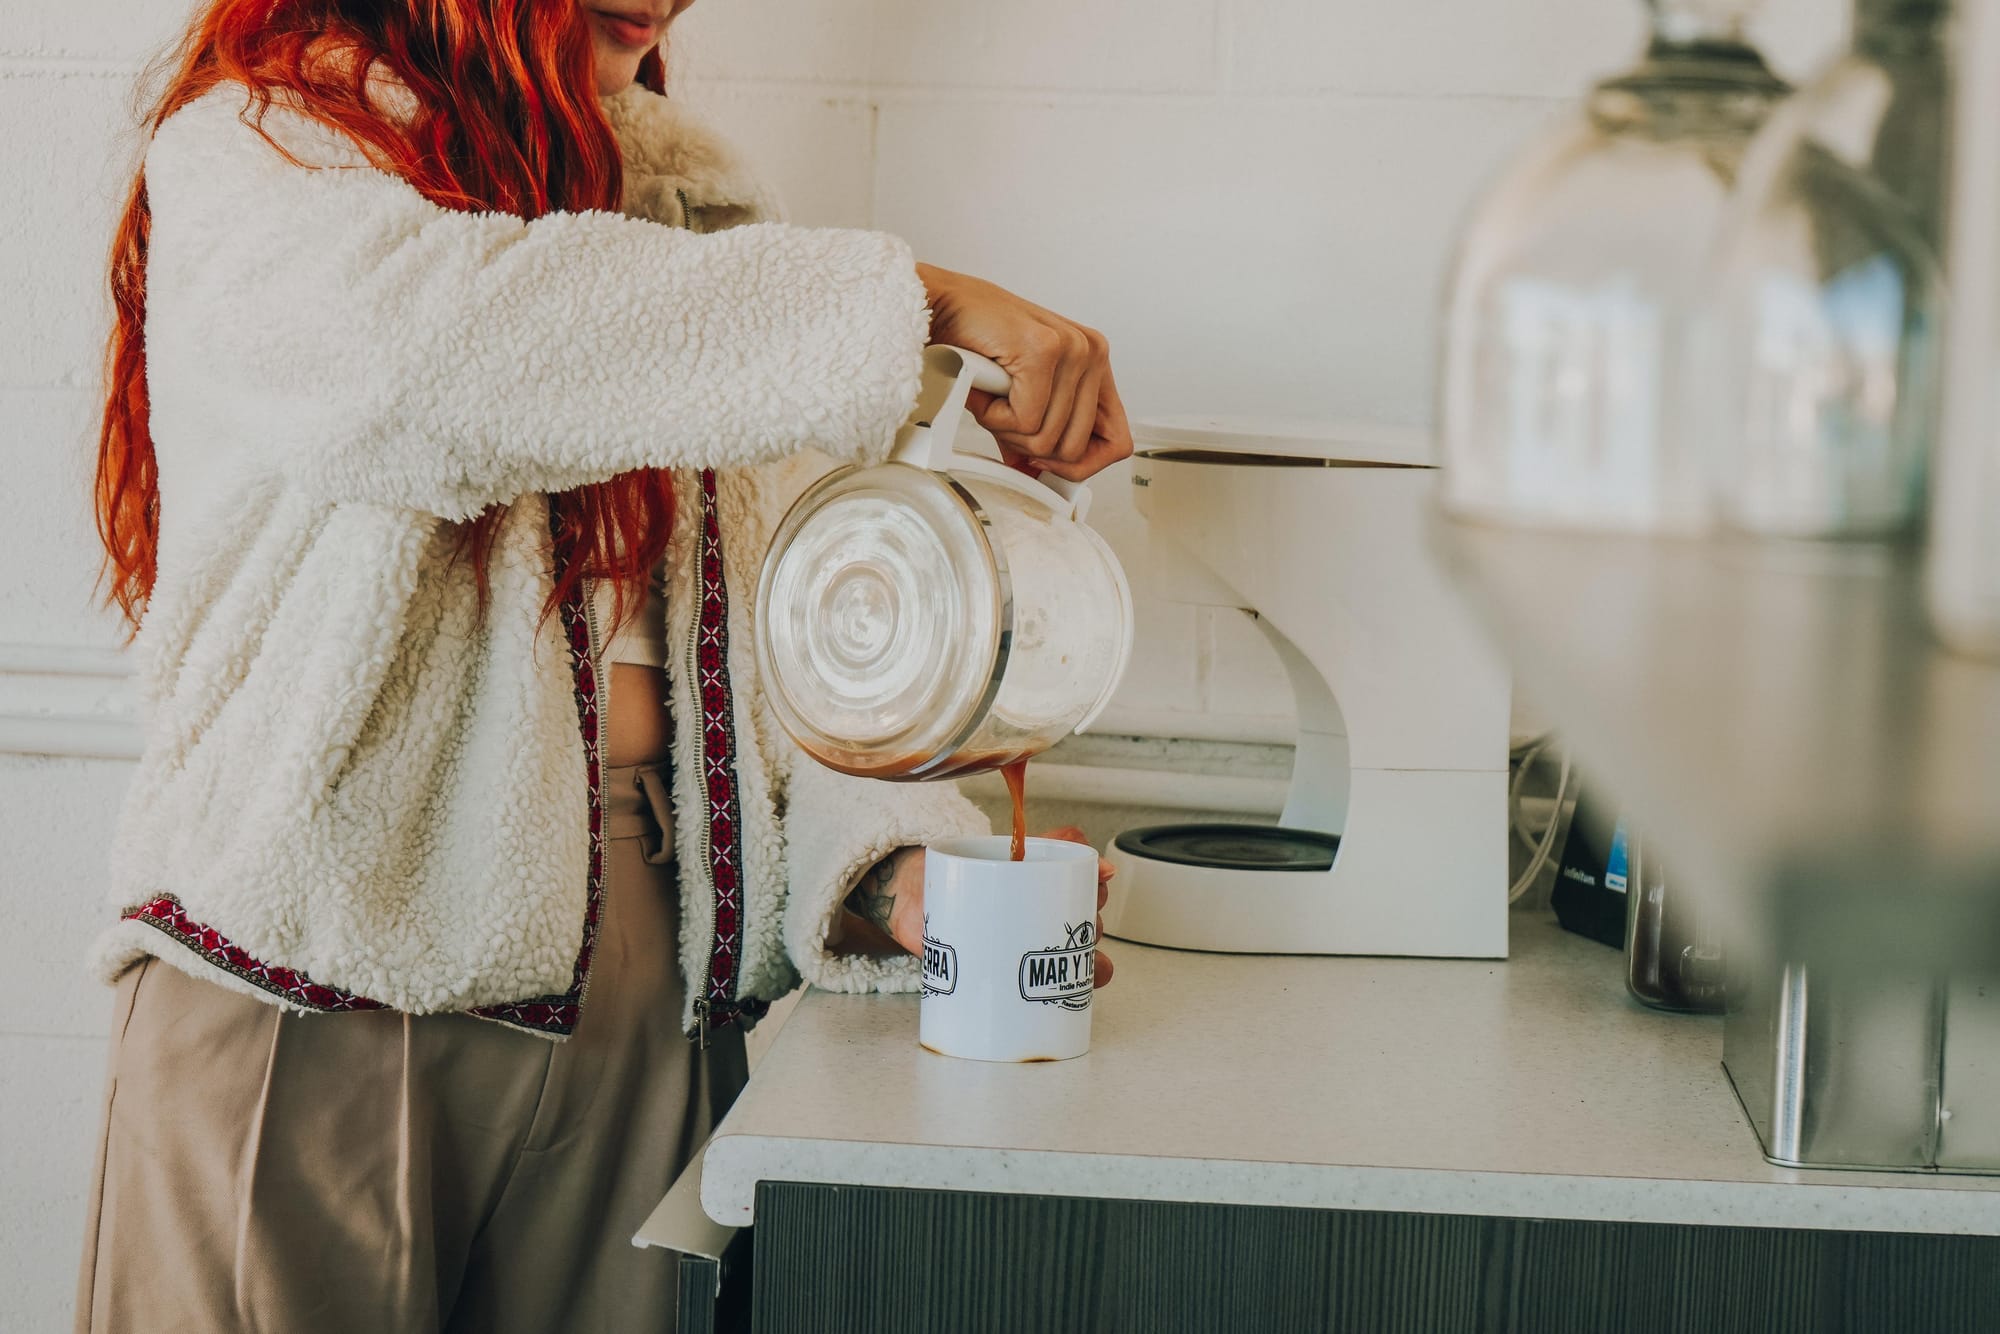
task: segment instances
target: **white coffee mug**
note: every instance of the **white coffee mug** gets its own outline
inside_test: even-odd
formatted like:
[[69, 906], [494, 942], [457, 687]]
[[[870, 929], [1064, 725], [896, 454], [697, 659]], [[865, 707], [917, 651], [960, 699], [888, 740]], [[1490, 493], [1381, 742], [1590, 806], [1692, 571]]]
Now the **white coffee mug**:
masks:
[[1097, 851], [1083, 844], [1040, 838], [1027, 839], [1025, 861], [1011, 862], [1009, 837], [989, 836], [950, 840], [929, 846], [926, 863], [920, 1043], [931, 1051], [960, 1058], [1015, 1062], [1069, 1059], [1088, 1051], [1096, 954]]

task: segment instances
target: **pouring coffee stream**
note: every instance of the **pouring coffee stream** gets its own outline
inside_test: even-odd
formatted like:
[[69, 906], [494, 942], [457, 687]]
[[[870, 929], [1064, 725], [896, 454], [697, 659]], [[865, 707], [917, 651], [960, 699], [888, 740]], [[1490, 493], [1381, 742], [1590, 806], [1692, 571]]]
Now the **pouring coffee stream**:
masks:
[[1011, 798], [1012, 816], [1012, 831], [1010, 849], [1010, 860], [1017, 862], [1025, 860], [1026, 840], [1025, 777], [1028, 760], [1024, 758], [1008, 763], [1001, 769]]

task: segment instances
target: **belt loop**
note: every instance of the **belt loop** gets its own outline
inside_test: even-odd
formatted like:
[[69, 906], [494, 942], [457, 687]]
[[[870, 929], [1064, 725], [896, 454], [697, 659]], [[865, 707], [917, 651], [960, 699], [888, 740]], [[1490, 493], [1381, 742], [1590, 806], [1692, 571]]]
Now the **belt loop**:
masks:
[[645, 859], [651, 865], [666, 865], [674, 860], [674, 833], [670, 794], [664, 765], [655, 764], [638, 767], [636, 780], [659, 831], [659, 841], [657, 847], [646, 850]]

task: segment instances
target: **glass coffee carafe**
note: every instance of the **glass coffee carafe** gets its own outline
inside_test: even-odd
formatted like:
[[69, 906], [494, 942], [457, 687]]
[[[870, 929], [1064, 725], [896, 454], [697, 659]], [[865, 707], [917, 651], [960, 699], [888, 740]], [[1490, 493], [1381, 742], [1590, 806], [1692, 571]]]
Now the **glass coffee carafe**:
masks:
[[836, 470], [801, 497], [778, 527], [760, 579], [755, 638], [759, 668], [777, 721], [814, 759], [841, 772], [884, 779], [924, 780], [999, 768], [1028, 758], [1090, 723], [1109, 700], [1130, 655], [1133, 605], [1122, 566], [1087, 522], [1088, 488], [954, 449], [969, 388], [1004, 394], [1009, 382], [1001, 368], [969, 351], [935, 346], [927, 352], [920, 400], [888, 463]]

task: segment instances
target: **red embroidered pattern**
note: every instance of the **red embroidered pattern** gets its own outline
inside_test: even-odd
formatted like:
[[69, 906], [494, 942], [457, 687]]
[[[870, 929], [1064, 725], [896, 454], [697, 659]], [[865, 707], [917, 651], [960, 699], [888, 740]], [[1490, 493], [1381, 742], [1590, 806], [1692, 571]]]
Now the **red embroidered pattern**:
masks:
[[[482, 1007], [471, 1013], [518, 1027], [562, 1034], [572, 1033], [578, 1021], [602, 913], [603, 890], [603, 817], [598, 686], [582, 592], [561, 604], [560, 611], [570, 650], [581, 734], [586, 756], [589, 843], [586, 906], [583, 934], [570, 986], [566, 993]], [[559, 572], [572, 556], [573, 544], [559, 532], [555, 534], [555, 560]]]
[[304, 974], [292, 969], [262, 964], [210, 927], [193, 921], [173, 895], [163, 895], [124, 914], [124, 918], [155, 927], [200, 956], [206, 962], [302, 1008], [326, 1012], [362, 1011], [385, 1008], [379, 1002], [313, 982]]
[[[569, 646], [581, 731], [587, 759], [589, 828], [588, 882], [584, 931], [570, 988], [566, 993], [482, 1007], [470, 1013], [520, 1028], [563, 1034], [572, 1032], [577, 1022], [602, 910], [603, 886], [602, 805], [597, 681], [590, 651], [589, 629], [581, 598], [567, 599], [559, 609]], [[303, 1009], [332, 1012], [386, 1009], [381, 1002], [312, 982], [303, 972], [261, 963], [212, 928], [190, 919], [174, 895], [163, 895], [125, 913], [124, 918], [155, 927], [208, 962]], [[571, 543], [555, 533], [557, 569], [570, 557]]]
[[695, 655], [703, 744], [703, 778], [708, 817], [710, 866], [714, 897], [714, 938], [710, 956], [706, 1006], [707, 1022], [718, 1027], [764, 1013], [768, 1005], [754, 1000], [739, 1001], [735, 995], [744, 934], [738, 785], [735, 772], [736, 743], [728, 669], [728, 604], [713, 470], [703, 470], [700, 476], [703, 506], [699, 561], [700, 598]]

